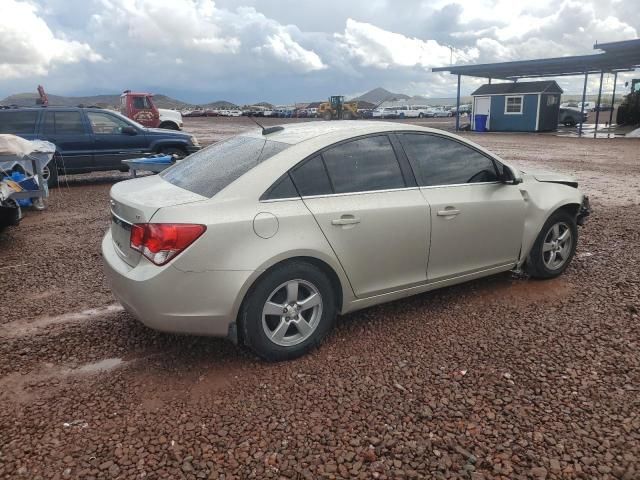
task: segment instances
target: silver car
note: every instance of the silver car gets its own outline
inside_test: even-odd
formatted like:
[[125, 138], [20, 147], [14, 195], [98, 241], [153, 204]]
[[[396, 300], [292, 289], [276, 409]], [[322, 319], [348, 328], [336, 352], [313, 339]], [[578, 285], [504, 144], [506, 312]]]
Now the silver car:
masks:
[[588, 202], [574, 179], [559, 174], [522, 172], [476, 144], [446, 132], [411, 125], [361, 121], [293, 124], [239, 135], [195, 153], [158, 175], [116, 183], [111, 190], [111, 226], [102, 243], [103, 258], [114, 294], [128, 311], [149, 327], [163, 331], [230, 337], [269, 361], [295, 358], [317, 345], [332, 330], [336, 315], [500, 272], [523, 268], [534, 278], [552, 278], [562, 273], [572, 260], [578, 238], [577, 226], [588, 215]]

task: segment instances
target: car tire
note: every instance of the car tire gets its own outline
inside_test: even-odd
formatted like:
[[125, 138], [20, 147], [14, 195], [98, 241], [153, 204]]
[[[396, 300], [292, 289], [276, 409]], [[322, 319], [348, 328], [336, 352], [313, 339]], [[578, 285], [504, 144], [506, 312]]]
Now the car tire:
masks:
[[564, 121], [564, 126], [569, 127], [573, 127], [576, 125], [576, 121], [572, 119], [568, 119]]
[[322, 116], [323, 120], [328, 121], [332, 120], [332, 113], [329, 111], [325, 111]]
[[164, 147], [159, 150], [159, 154], [160, 153], [177, 157], [178, 159], [182, 159], [188, 155], [187, 151], [181, 148], [177, 147]]
[[174, 122], [166, 121], [164, 122], [162, 122], [159, 126], [159, 128], [173, 130], [180, 130], [179, 126]]
[[56, 153], [50, 162], [43, 169], [43, 178], [47, 183], [48, 188], [54, 188], [58, 186], [58, 177], [57, 158], [57, 154]]
[[[294, 359], [317, 347], [334, 326], [337, 312], [335, 291], [327, 275], [317, 267], [309, 263], [301, 261], [292, 261], [277, 266], [261, 277], [248, 293], [241, 309], [239, 320], [244, 342], [258, 356], [268, 361], [281, 361]], [[311, 301], [306, 306], [304, 301]]]
[[418, 118], [422, 119], [423, 117], [424, 119], [424, 115], [423, 113], [419, 113]]
[[550, 216], [539, 233], [526, 261], [526, 271], [532, 278], [545, 279], [555, 278], [564, 272], [571, 262], [575, 253], [578, 239], [578, 231], [575, 217], [565, 210], [558, 210]]

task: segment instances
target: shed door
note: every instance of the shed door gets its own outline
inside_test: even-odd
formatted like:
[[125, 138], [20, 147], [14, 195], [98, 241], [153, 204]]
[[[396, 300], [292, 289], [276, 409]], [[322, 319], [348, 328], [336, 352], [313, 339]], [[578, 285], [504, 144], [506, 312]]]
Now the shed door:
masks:
[[487, 115], [488, 117], [486, 125], [488, 130], [490, 127], [490, 117], [491, 101], [491, 97], [487, 96], [483, 97], [474, 97], [474, 104], [472, 122], [472, 129], [475, 130], [475, 114]]

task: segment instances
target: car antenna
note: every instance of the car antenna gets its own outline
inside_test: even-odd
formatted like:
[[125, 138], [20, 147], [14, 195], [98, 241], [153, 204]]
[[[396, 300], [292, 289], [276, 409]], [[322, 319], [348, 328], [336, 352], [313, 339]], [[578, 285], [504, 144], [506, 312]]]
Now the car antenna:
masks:
[[247, 116], [247, 119], [248, 118], [256, 124], [262, 129], [262, 135], [266, 135], [279, 131], [284, 130], [284, 127], [280, 126], [278, 126], [266, 127], [261, 124], [252, 116]]

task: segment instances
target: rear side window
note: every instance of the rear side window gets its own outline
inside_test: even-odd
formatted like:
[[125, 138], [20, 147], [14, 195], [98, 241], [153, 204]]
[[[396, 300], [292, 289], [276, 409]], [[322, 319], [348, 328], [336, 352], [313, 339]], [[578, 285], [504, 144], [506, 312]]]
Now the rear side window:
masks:
[[325, 195], [334, 193], [326, 172], [321, 156], [317, 155], [291, 171], [291, 176], [301, 196]]
[[167, 169], [160, 174], [165, 180], [177, 186], [206, 197], [210, 198], [238, 178], [260, 163], [288, 148], [289, 144], [258, 138], [238, 136], [217, 143], [191, 155]]
[[86, 133], [82, 118], [81, 113], [77, 111], [46, 111], [44, 119], [44, 132], [48, 134], [82, 134]]
[[386, 135], [358, 139], [338, 145], [323, 152], [322, 156], [335, 193], [346, 193], [401, 188], [405, 187], [404, 179], [394, 151], [390, 142]]
[[403, 134], [401, 137], [402, 145], [416, 175], [420, 186], [434, 186], [498, 181], [498, 176], [493, 162], [490, 158], [463, 144], [451, 139], [432, 135], [418, 134]]
[[16, 111], [7, 110], [3, 111], [0, 111], [0, 133], [5, 134], [29, 134], [35, 132], [35, 127], [38, 115], [38, 111]]

